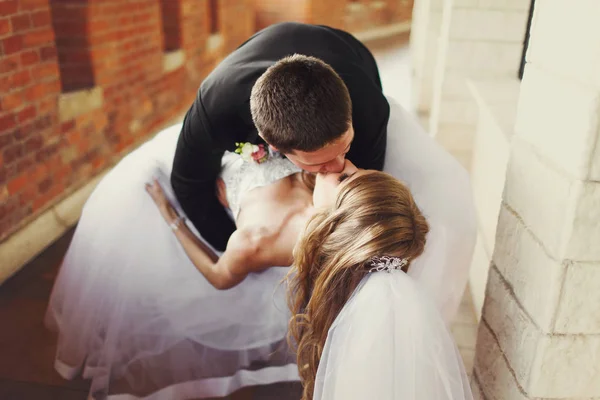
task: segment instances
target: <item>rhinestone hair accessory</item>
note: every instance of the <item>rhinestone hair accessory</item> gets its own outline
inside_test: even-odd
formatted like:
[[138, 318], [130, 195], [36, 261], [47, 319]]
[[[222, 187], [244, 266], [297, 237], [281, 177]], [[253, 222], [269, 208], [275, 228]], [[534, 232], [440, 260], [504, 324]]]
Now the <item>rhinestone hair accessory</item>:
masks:
[[400, 270], [408, 264], [408, 260], [406, 258], [402, 258], [391, 256], [379, 256], [377, 257], [372, 257], [369, 262], [372, 267], [369, 271], [369, 273], [375, 272], [379, 272], [384, 271], [389, 273], [395, 270]]

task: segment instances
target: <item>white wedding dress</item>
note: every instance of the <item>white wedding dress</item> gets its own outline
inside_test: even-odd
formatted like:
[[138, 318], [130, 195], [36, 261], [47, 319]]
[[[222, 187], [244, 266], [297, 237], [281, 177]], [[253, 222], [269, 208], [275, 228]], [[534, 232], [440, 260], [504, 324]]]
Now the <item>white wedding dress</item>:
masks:
[[[295, 357], [289, 353], [285, 340], [290, 315], [286, 302], [286, 287], [281, 282], [288, 271], [288, 267], [276, 267], [249, 276], [239, 285], [227, 291], [218, 291], [207, 282], [190, 261], [144, 188], [144, 184], [157, 176], [175, 205], [168, 179], [181, 124], [166, 129], [126, 157], [103, 178], [87, 202], [53, 289], [46, 318], [47, 325], [59, 333], [55, 367], [62, 376], [70, 379], [79, 373], [92, 380], [90, 396], [96, 399], [127, 400], [131, 399], [172, 400], [223, 397], [242, 387], [298, 380]], [[453, 318], [464, 290], [475, 237], [474, 217], [468, 177], [465, 171], [423, 131], [415, 119], [390, 99], [391, 110], [385, 170], [407, 183], [430, 224], [430, 232], [424, 254], [414, 262], [409, 274], [436, 307], [446, 324]], [[288, 160], [271, 160], [267, 163], [251, 166], [232, 153], [223, 158], [223, 176], [234, 215], [242, 196], [254, 187], [265, 185], [298, 171]]]
[[[212, 287], [191, 262], [144, 188], [144, 184], [157, 177], [173, 203], [177, 205], [168, 180], [181, 124], [165, 130], [126, 157], [104, 177], [87, 202], [53, 289], [46, 320], [48, 326], [60, 333], [55, 367], [63, 377], [70, 378], [80, 373], [92, 380], [90, 396], [97, 399], [158, 399], [174, 400], [225, 396], [244, 386], [298, 380], [295, 357], [289, 353], [285, 340], [290, 313], [286, 303], [284, 279], [289, 267], [274, 267], [260, 273], [250, 274], [242, 283], [230, 290], [220, 291]], [[238, 154], [228, 153], [223, 158], [222, 176], [227, 186], [228, 199], [235, 214], [245, 193], [299, 171], [290, 161], [275, 157], [260, 165], [245, 163]]]

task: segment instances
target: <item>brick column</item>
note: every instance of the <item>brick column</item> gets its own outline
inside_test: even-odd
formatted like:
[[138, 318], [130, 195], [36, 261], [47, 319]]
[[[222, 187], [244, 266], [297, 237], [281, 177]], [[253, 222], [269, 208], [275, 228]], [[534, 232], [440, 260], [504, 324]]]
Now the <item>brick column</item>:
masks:
[[254, 4], [256, 15], [256, 30], [260, 30], [272, 24], [284, 21], [292, 21], [305, 22], [308, 20], [307, 13], [308, 13], [310, 0], [299, 0], [288, 2], [282, 2], [279, 0], [256, 0]]
[[219, 11], [218, 11], [220, 34], [223, 35], [223, 46], [224, 55], [228, 54], [240, 45], [255, 32], [255, 16], [253, 2], [252, 0], [218, 0]]
[[209, 9], [209, 0], [178, 0], [180, 4], [180, 8], [181, 14], [180, 18], [181, 46], [186, 52], [186, 56], [188, 59], [200, 54], [205, 48], [207, 39], [209, 35], [210, 20]]
[[600, 240], [600, 35], [600, 3], [594, 0], [545, 0], [536, 2], [528, 60], [521, 89], [515, 136], [513, 140], [497, 233], [497, 238], [478, 338], [474, 384], [478, 397], [486, 399], [583, 399], [600, 398]]
[[418, 114], [427, 122], [433, 101], [433, 84], [435, 67], [437, 63], [438, 51], [438, 46], [440, 39], [443, 3], [441, 0], [418, 0], [415, 4], [413, 8], [412, 22], [410, 40], [410, 46], [412, 55], [411, 59], [413, 104]]
[[345, 28], [346, 7], [349, 0], [332, 0], [328, 1], [312, 0], [307, 5], [308, 9], [307, 16], [309, 23], [317, 24], [321, 24], [343, 29]]
[[103, 89], [104, 97], [104, 107], [108, 120], [106, 134], [112, 146], [111, 153], [118, 153], [140, 139], [140, 135], [145, 135], [158, 113], [153, 97], [152, 83], [159, 80], [163, 73], [163, 36], [161, 30], [161, 8], [158, 0], [123, 1], [89, 0], [87, 4], [91, 24], [89, 37], [90, 49], [95, 75], [96, 85]]

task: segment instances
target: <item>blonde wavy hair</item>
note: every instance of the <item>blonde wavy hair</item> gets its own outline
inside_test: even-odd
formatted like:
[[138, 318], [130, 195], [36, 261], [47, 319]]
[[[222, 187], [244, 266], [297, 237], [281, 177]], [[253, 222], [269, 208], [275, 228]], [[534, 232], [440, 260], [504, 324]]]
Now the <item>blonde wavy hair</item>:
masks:
[[303, 387], [302, 400], [312, 400], [317, 370], [329, 328], [357, 286], [370, 269], [369, 260], [375, 256], [395, 256], [408, 259], [409, 263], [423, 252], [429, 227], [407, 187], [391, 176], [382, 172], [373, 172], [356, 177], [341, 187], [334, 205], [312, 217], [294, 250], [294, 264], [288, 276], [289, 292], [288, 302], [293, 316], [290, 322], [288, 341], [297, 354], [297, 362]]

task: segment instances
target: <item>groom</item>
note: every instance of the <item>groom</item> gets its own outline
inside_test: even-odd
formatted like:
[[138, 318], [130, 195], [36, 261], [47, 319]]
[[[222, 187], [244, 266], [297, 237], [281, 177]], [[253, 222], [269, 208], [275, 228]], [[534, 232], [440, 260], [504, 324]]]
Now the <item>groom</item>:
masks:
[[342, 170], [346, 156], [361, 168], [383, 170], [386, 145], [386, 132], [390, 109], [387, 101], [383, 94], [377, 66], [371, 53], [356, 39], [348, 33], [328, 27], [294, 23], [282, 23], [267, 28], [257, 33], [221, 62], [202, 83], [195, 101], [186, 115], [178, 142], [171, 177], [171, 182], [177, 198], [188, 217], [204, 238], [219, 250], [223, 250], [236, 227], [218, 200], [215, 191], [215, 182], [221, 168], [221, 159], [225, 150], [234, 151], [237, 142], [266, 143], [283, 154], [298, 167], [310, 172], [338, 172]]

